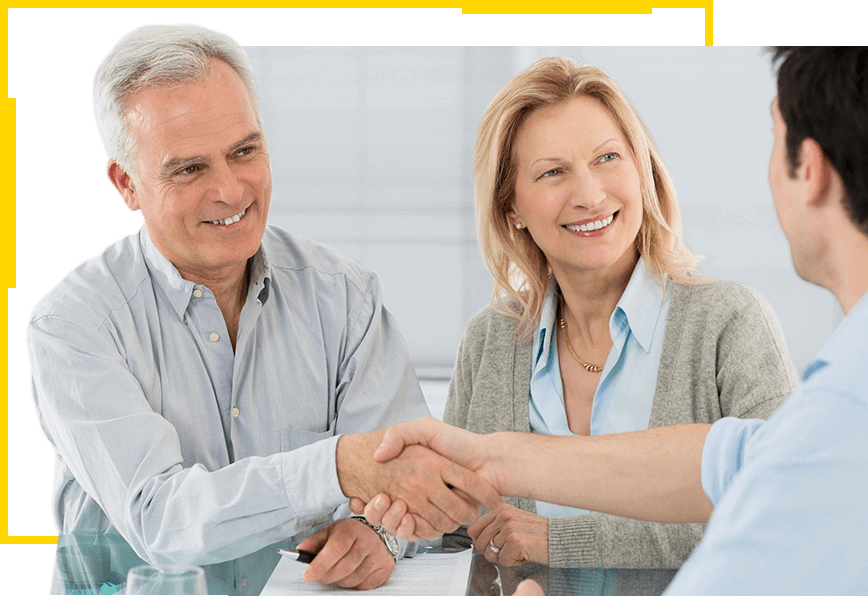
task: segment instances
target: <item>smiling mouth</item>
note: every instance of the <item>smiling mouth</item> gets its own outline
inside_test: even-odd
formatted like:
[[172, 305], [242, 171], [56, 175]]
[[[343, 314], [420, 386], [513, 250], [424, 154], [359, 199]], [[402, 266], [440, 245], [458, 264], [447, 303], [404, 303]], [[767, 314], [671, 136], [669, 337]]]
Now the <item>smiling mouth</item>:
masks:
[[238, 213], [230, 217], [224, 219], [218, 220], [212, 220], [208, 222], [212, 224], [217, 225], [227, 226], [240, 221], [245, 214], [247, 210], [246, 208]]
[[593, 232], [605, 228], [611, 224], [618, 212], [616, 212], [605, 218], [579, 225], [564, 225], [565, 228], [571, 231], [578, 232]]

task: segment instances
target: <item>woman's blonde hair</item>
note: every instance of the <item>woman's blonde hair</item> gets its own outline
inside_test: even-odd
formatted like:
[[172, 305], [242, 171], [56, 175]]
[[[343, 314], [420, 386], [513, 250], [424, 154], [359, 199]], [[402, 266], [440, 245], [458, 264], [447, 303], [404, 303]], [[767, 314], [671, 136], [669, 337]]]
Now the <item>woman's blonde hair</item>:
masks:
[[516, 173], [516, 137], [521, 124], [535, 110], [564, 102], [577, 97], [593, 97], [606, 107], [623, 133], [635, 159], [639, 173], [644, 215], [636, 241], [636, 247], [651, 274], [665, 287], [665, 274], [674, 281], [689, 283], [698, 280], [690, 275], [700, 259], [688, 250], [681, 239], [681, 219], [674, 186], [650, 135], [624, 94], [613, 80], [599, 69], [559, 57], [542, 58], [513, 78], [494, 98], [487, 108], [480, 123], [475, 150], [474, 177], [479, 244], [483, 257], [495, 281], [491, 307], [520, 321], [516, 336], [526, 338], [534, 331], [542, 309], [551, 273], [547, 260], [528, 232], [514, 228], [508, 214], [513, 210]]

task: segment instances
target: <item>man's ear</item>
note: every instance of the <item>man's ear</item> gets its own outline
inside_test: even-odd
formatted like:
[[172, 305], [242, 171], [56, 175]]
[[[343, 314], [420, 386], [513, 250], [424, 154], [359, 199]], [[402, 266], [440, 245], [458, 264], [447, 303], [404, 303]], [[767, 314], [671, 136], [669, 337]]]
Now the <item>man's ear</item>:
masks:
[[804, 139], [800, 148], [800, 165], [797, 171], [797, 175], [804, 184], [804, 199], [806, 203], [818, 206], [830, 198], [831, 190], [836, 187], [835, 180], [837, 173], [827, 159], [820, 145], [812, 138]]
[[112, 183], [121, 195], [124, 201], [129, 208], [134, 211], [139, 210], [140, 206], [138, 201], [138, 197], [132, 177], [113, 159], [109, 161], [107, 174]]

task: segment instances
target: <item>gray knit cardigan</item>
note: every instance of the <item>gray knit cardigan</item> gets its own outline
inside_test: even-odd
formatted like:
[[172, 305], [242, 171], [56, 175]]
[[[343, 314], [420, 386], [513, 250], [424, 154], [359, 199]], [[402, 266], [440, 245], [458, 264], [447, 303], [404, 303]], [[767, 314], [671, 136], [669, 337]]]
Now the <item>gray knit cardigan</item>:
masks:
[[[798, 381], [781, 330], [767, 302], [758, 293], [733, 282], [713, 281], [697, 284], [674, 284], [650, 419], [649, 427], [688, 423], [711, 423], [722, 417], [767, 418], [795, 388]], [[481, 434], [509, 430], [529, 432], [528, 402], [531, 371], [532, 341], [515, 344], [516, 320], [486, 307], [469, 322], [460, 346], [444, 416], [446, 422]], [[549, 525], [549, 564], [554, 567], [678, 568], [701, 539], [705, 524], [667, 524], [638, 521], [611, 515], [595, 513], [580, 516], [552, 518]], [[508, 502], [528, 512], [535, 512], [535, 502], [521, 498], [506, 498]]]

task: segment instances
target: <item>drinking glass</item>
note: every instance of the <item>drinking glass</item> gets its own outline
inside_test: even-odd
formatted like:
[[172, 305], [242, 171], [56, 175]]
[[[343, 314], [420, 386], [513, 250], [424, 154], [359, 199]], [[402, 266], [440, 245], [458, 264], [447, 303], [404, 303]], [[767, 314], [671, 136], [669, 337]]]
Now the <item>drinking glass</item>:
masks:
[[207, 596], [207, 585], [204, 570], [200, 567], [167, 566], [159, 567], [145, 565], [132, 568], [128, 571], [125, 595], [182, 595]]

